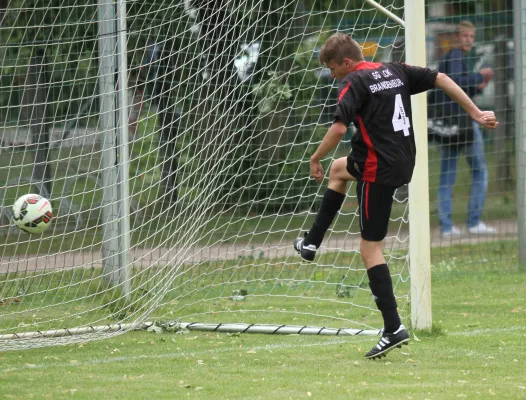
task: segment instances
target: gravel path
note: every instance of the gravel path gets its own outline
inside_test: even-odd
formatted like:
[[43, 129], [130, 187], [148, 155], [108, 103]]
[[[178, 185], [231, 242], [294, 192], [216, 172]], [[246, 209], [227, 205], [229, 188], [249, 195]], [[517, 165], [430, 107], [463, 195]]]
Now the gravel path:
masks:
[[[185, 251], [177, 248], [133, 248], [130, 253], [131, 258], [135, 266], [144, 268], [155, 265], [159, 265], [187, 263], [195, 263], [207, 260], [233, 260], [245, 256], [261, 255], [265, 258], [283, 258], [296, 255], [289, 240], [285, 241], [258, 244], [253, 243], [243, 244], [226, 244], [214, 246], [189, 248]], [[0, 273], [13, 272], [27, 272], [41, 270], [87, 268], [102, 268], [102, 256], [99, 251], [85, 252], [79, 250], [50, 255], [24, 255], [0, 258]], [[518, 232], [517, 222], [510, 220], [493, 221], [491, 225], [498, 229], [499, 234], [493, 235], [473, 235], [465, 234], [459, 237], [445, 239], [441, 238], [438, 229], [433, 229], [431, 233], [431, 247], [445, 247], [453, 245], [470, 245], [503, 240], [512, 240], [517, 238]], [[359, 234], [340, 236], [332, 235], [324, 244], [321, 251], [329, 251], [343, 248], [349, 251], [357, 251], [359, 247]], [[385, 246], [386, 255], [390, 250], [406, 249], [409, 244], [408, 232], [389, 232]]]

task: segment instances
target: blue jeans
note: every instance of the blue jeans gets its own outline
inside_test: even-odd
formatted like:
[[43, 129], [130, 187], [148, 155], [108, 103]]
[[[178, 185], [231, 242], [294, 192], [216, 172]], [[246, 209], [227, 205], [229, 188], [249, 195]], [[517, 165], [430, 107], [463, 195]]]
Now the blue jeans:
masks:
[[[480, 222], [487, 191], [488, 178], [486, 164], [484, 154], [484, 147], [482, 133], [479, 123], [473, 122], [474, 134], [474, 142], [463, 147], [467, 161], [471, 169], [472, 181], [470, 196], [468, 205], [466, 225], [468, 228], [476, 226]], [[441, 151], [441, 167], [438, 194], [438, 207], [440, 226], [442, 232], [446, 232], [451, 230], [453, 225], [451, 217], [452, 211], [452, 192], [456, 177], [457, 162], [459, 151], [458, 147], [452, 146], [444, 146]]]

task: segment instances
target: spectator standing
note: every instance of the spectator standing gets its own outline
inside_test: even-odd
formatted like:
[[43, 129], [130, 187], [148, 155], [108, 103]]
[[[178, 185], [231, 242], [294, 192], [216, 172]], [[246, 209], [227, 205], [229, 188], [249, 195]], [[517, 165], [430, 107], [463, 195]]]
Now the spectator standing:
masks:
[[[458, 127], [457, 133], [442, 138], [440, 173], [438, 196], [438, 208], [441, 234], [444, 238], [462, 235], [461, 230], [452, 223], [452, 202], [453, 186], [456, 179], [457, 161], [460, 153], [464, 152], [471, 171], [472, 182], [468, 206], [466, 224], [467, 232], [471, 234], [491, 234], [496, 233], [496, 229], [485, 224], [481, 219], [487, 192], [488, 176], [484, 152], [484, 146], [482, 132], [479, 124], [475, 121], [471, 121], [463, 110], [442, 91], [435, 91], [430, 102], [433, 110], [438, 110], [438, 117], [455, 116], [449, 120], [452, 127]], [[477, 72], [470, 71], [469, 66], [468, 54], [473, 48], [475, 36], [475, 26], [469, 21], [459, 22], [455, 35], [457, 43], [455, 47], [446, 54], [438, 66], [438, 71], [446, 74], [453, 80], [471, 97], [481, 92], [487, 85], [494, 75], [492, 68], [483, 68]]]

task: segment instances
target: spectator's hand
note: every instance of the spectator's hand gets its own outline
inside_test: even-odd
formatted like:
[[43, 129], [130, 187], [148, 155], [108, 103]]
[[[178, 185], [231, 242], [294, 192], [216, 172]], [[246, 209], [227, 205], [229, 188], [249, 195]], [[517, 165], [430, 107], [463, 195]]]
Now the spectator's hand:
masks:
[[494, 75], [494, 71], [491, 69], [493, 68], [484, 68], [480, 70], [480, 73], [483, 77], [485, 83], [489, 82], [493, 77]]
[[483, 82], [477, 85], [477, 91], [480, 92], [487, 86], [488, 82]]
[[310, 163], [310, 176], [315, 179], [318, 183], [322, 182], [324, 178], [324, 170], [319, 160], [311, 158]]
[[478, 122], [478, 123], [484, 127], [493, 129], [497, 127], [498, 125], [494, 112], [490, 111], [482, 111], [481, 113], [474, 118], [473, 119]]

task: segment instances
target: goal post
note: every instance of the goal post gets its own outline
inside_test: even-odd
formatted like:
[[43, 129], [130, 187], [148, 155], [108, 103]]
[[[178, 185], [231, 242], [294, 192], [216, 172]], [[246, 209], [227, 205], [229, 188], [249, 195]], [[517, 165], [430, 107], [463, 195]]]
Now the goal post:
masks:
[[516, 188], [519, 250], [518, 253], [519, 266], [521, 270], [526, 271], [526, 71], [523, 69], [526, 64], [526, 4], [519, 0], [514, 0], [514, 28], [515, 50], [515, 80], [514, 84], [515, 90], [515, 124], [517, 157], [516, 162], [517, 177]]
[[[427, 110], [427, 93], [422, 93], [412, 97], [412, 110], [416, 147], [416, 165], [409, 188], [409, 223], [410, 241], [409, 246], [411, 293], [411, 320], [413, 329], [430, 329], [432, 325], [431, 290], [430, 228], [429, 211], [429, 182], [428, 159]], [[405, 0], [405, 42], [406, 60], [408, 64], [424, 67], [426, 66], [426, 56], [425, 4], [421, 1], [415, 0]]]
[[130, 294], [130, 277], [128, 256], [130, 247], [129, 211], [128, 132], [127, 96], [126, 21], [125, 2], [119, 0], [115, 5], [113, 1], [100, 1], [97, 7], [97, 17], [99, 72], [99, 117], [98, 124], [100, 131], [102, 160], [101, 181], [103, 189], [101, 210], [102, 220], [101, 226], [103, 235], [101, 250], [103, 258], [104, 275], [109, 283], [120, 289], [127, 299]]

